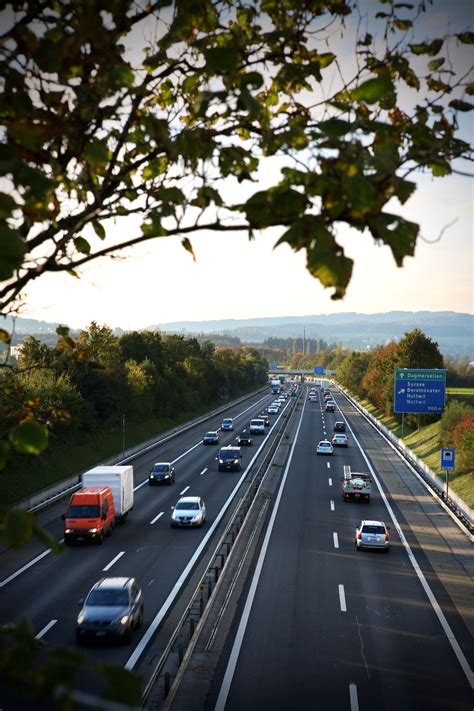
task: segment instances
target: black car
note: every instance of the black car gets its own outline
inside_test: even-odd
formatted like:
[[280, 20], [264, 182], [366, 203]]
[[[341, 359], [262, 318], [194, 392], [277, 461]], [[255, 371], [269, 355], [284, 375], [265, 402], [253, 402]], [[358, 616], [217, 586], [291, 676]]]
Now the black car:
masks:
[[264, 420], [264, 423], [266, 427], [269, 426], [270, 422], [270, 420], [267, 414], [263, 413], [258, 416], [258, 419], [260, 419]]
[[236, 441], [239, 446], [241, 445], [244, 446], [249, 446], [253, 444], [253, 441], [248, 432], [244, 431], [236, 437]]
[[216, 431], [209, 431], [204, 435], [203, 440], [203, 444], [205, 445], [218, 444], [219, 442], [219, 437]]
[[335, 422], [333, 429], [334, 432], [345, 432], [346, 430], [346, 426], [345, 422], [340, 421], [336, 421], [338, 422]]
[[142, 593], [135, 579], [124, 577], [110, 577], [99, 580], [91, 589], [85, 600], [79, 601], [82, 606], [76, 621], [76, 641], [80, 643], [84, 637], [116, 637], [121, 639], [125, 642], [130, 642], [134, 628], [142, 626], [143, 621], [144, 609]]
[[154, 464], [153, 468], [149, 472], [148, 481], [149, 485], [167, 484], [170, 485], [175, 482], [175, 473], [174, 466], [168, 462], [159, 462]]

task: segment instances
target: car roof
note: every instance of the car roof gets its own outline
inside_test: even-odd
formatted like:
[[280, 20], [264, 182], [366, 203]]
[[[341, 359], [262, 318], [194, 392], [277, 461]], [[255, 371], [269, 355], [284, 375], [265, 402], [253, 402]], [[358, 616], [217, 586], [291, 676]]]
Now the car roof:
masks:
[[177, 503], [193, 503], [200, 502], [201, 498], [200, 496], [186, 496], [180, 498]]
[[98, 580], [93, 587], [95, 589], [101, 588], [114, 589], [122, 589], [129, 586], [131, 582], [133, 582], [135, 578], [125, 577], [108, 577]]
[[319, 441], [320, 446], [322, 444], [330, 444], [330, 441], [328, 440], [323, 440]]
[[228, 418], [223, 418], [222, 422], [223, 420], [223, 422], [226, 421], [233, 421], [233, 418], [227, 417]]
[[221, 450], [229, 450], [238, 449], [240, 448], [236, 445], [228, 444], [230, 445], [228, 445], [221, 447]]
[[216, 435], [217, 437], [217, 432], [215, 431], [208, 431], [204, 434], [209, 435], [214, 435], [212, 436]]
[[164, 462], [156, 462], [155, 461], [154, 466], [162, 465], [171, 466], [171, 464], [170, 462], [166, 462], [162, 461]]
[[377, 520], [361, 520], [361, 525], [367, 524], [368, 525], [380, 525], [385, 526], [385, 524], [383, 521]]

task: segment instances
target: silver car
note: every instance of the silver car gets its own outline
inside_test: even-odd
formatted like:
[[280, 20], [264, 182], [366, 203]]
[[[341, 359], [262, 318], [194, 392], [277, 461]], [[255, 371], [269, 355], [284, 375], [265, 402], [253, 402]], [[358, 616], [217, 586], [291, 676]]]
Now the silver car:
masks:
[[323, 440], [318, 443], [317, 448], [317, 454], [323, 454], [332, 455], [333, 453], [333, 446], [330, 441], [326, 440]]
[[355, 541], [356, 550], [359, 551], [365, 548], [381, 549], [388, 553], [389, 549], [389, 535], [388, 530], [383, 521], [369, 520], [362, 520], [358, 527], [356, 528]]
[[114, 637], [119, 638], [125, 642], [130, 642], [133, 630], [143, 623], [144, 608], [142, 594], [135, 578], [121, 577], [101, 578], [92, 588], [85, 599], [78, 602], [83, 605], [76, 619], [76, 642], [80, 642], [86, 637]]
[[188, 496], [180, 498], [174, 507], [171, 517], [171, 527], [192, 527], [197, 526], [201, 527], [205, 523], [206, 517], [206, 510], [204, 502], [201, 497], [195, 496]]

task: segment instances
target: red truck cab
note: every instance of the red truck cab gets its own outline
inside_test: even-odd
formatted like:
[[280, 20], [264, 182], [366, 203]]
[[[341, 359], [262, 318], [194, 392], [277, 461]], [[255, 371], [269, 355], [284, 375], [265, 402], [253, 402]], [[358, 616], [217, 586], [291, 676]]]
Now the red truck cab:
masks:
[[83, 488], [74, 493], [71, 497], [66, 514], [63, 514], [64, 524], [64, 541], [66, 545], [79, 540], [92, 540], [101, 545], [106, 535], [110, 535], [115, 525], [115, 509], [111, 488], [98, 486]]

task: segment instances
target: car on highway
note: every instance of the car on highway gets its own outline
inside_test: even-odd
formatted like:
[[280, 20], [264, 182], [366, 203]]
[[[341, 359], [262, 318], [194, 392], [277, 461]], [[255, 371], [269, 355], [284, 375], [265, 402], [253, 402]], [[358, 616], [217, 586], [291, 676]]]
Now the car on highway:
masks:
[[219, 437], [217, 432], [213, 431], [210, 431], [205, 433], [203, 437], [203, 445], [211, 445], [219, 443]]
[[259, 415], [258, 418], [263, 420], [264, 422], [265, 427], [268, 427], [270, 423], [270, 420], [267, 414], [263, 413]]
[[273, 404], [271, 404], [267, 409], [268, 414], [278, 414], [279, 410], [279, 408], [277, 405]]
[[265, 435], [265, 423], [263, 419], [257, 418], [250, 419], [249, 428], [251, 434], [261, 435]]
[[235, 439], [236, 443], [240, 446], [250, 446], [254, 443], [249, 433], [245, 430], [243, 432], [238, 435]]
[[337, 421], [334, 423], [333, 430], [335, 432], [346, 432], [346, 426], [345, 422], [341, 421]]
[[347, 435], [344, 433], [339, 433], [334, 435], [331, 441], [333, 446], [336, 447], [348, 447], [349, 441]]
[[95, 583], [85, 599], [78, 601], [82, 606], [76, 620], [76, 640], [79, 644], [85, 637], [112, 637], [119, 638], [126, 643], [131, 641], [133, 630], [143, 624], [144, 606], [141, 590], [134, 577], [104, 577]]
[[166, 484], [170, 485], [175, 482], [175, 467], [169, 462], [157, 462], [149, 472], [148, 479], [149, 485], [153, 485]]
[[334, 402], [332, 401], [328, 401], [327, 403], [326, 401], [325, 411], [328, 412], [335, 412], [336, 406]]
[[389, 534], [386, 526], [383, 521], [373, 520], [362, 520], [358, 527], [356, 528], [355, 539], [355, 544], [357, 551], [367, 548], [378, 549], [387, 552], [389, 551]]
[[318, 396], [315, 394], [310, 394], [308, 397], [309, 402], [318, 402]]
[[206, 517], [206, 508], [204, 502], [200, 496], [185, 496], [180, 498], [173, 508], [170, 523], [172, 527], [200, 527], [205, 523]]
[[323, 440], [318, 443], [317, 448], [317, 455], [321, 454], [332, 455], [333, 453], [333, 447], [330, 441], [328, 440]]
[[328, 393], [324, 394], [324, 402], [325, 402], [329, 401], [333, 399], [332, 395]]
[[216, 458], [218, 462], [218, 471], [240, 471], [242, 455], [239, 447], [237, 446], [229, 445], [220, 449], [219, 454]]
[[233, 419], [231, 418], [224, 418], [222, 421], [221, 426], [221, 430], [224, 431], [232, 431], [234, 430], [234, 426]]

